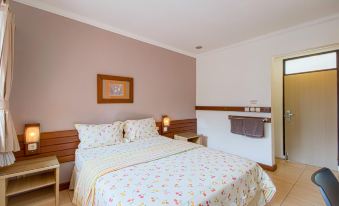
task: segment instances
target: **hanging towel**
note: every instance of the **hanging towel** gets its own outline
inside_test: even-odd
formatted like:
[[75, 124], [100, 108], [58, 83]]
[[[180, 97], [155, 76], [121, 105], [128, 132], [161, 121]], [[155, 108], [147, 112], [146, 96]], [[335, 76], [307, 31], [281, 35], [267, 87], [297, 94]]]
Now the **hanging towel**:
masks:
[[250, 137], [260, 138], [264, 137], [264, 122], [263, 118], [243, 117], [238, 117], [230, 116], [231, 126], [231, 133], [242, 135]]
[[236, 119], [231, 118], [233, 119], [230, 119], [231, 123], [231, 133], [242, 135], [244, 135], [244, 131], [243, 127], [244, 129], [243, 123], [243, 119], [239, 119], [235, 118]]
[[246, 118], [244, 119], [243, 120], [243, 127], [244, 135], [250, 137], [260, 138], [264, 137], [264, 122], [262, 119]]

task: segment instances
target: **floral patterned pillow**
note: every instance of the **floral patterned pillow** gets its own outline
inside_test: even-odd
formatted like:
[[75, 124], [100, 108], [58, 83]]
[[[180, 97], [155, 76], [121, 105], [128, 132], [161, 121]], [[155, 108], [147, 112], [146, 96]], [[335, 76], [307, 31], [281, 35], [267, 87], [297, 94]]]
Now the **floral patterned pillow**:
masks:
[[154, 119], [152, 118], [146, 118], [148, 119], [134, 120], [128, 120], [124, 122], [124, 128], [125, 136], [124, 134], [125, 139], [127, 142], [134, 141], [151, 137], [158, 136], [159, 134], [156, 127], [156, 123]]
[[111, 124], [101, 124], [97, 125], [93, 124], [75, 124], [75, 128], [77, 129], [79, 135], [80, 143], [78, 147], [79, 149], [83, 149], [92, 148], [110, 145], [118, 144], [123, 142], [123, 123], [119, 121], [118, 121]]

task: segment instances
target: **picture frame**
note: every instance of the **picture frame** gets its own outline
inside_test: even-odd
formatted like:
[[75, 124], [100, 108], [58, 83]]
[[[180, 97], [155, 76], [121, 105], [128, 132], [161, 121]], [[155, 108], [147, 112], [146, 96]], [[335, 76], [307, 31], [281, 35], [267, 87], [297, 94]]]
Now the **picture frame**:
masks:
[[133, 78], [128, 77], [116, 76], [100, 74], [97, 74], [97, 103], [99, 104], [116, 103], [133, 103], [134, 99], [134, 89]]

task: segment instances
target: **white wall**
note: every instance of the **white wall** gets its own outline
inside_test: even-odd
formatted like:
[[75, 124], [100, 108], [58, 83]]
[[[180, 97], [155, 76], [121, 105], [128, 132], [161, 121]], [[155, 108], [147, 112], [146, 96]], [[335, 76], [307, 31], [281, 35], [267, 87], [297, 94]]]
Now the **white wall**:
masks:
[[[249, 100], [258, 100], [258, 106], [271, 106], [271, 66], [273, 57], [294, 52], [323, 46], [339, 42], [339, 15], [313, 22], [264, 36], [235, 45], [203, 54], [197, 56], [197, 105], [208, 106], [244, 106], [249, 105]], [[208, 137], [208, 146], [246, 157], [265, 164], [272, 165], [274, 162], [273, 154], [275, 149], [275, 156], [282, 156], [282, 138], [273, 139], [270, 131], [267, 132], [267, 136], [263, 139], [255, 140], [249, 138], [237, 136], [230, 133], [230, 127], [226, 112], [202, 111], [197, 111], [198, 125], [198, 132]], [[266, 130], [272, 130], [269, 124], [267, 125]]]
[[[271, 132], [271, 124], [265, 124], [265, 138], [251, 138], [244, 136], [230, 133], [230, 126], [229, 122], [228, 115], [244, 115], [261, 116], [270, 117], [270, 114], [260, 114], [232, 112], [204, 111], [197, 111], [198, 127], [198, 132], [207, 135], [207, 146], [211, 148], [226, 151], [226, 152], [242, 156], [267, 165], [272, 165], [273, 163], [272, 149], [264, 149], [271, 147], [272, 143]], [[262, 152], [258, 152], [255, 150], [262, 150]]]

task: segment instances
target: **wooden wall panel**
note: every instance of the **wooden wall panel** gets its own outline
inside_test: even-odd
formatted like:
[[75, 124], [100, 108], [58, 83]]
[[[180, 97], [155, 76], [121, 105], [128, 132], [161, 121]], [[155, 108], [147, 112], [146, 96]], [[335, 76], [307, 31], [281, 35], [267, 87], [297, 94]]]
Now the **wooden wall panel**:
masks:
[[24, 139], [23, 135], [19, 135], [18, 137], [21, 150], [15, 153], [17, 160], [22, 160], [40, 157], [55, 155], [58, 157], [60, 163], [70, 161], [74, 161], [74, 155], [80, 141], [79, 142], [78, 134], [76, 130], [64, 130], [66, 131], [46, 132], [41, 134], [40, 147], [40, 151], [37, 155], [25, 156], [24, 151]]
[[[64, 130], [66, 131], [47, 132], [41, 133], [40, 146], [40, 153], [33, 155], [29, 156], [25, 156], [24, 149], [24, 139], [23, 135], [18, 135], [19, 142], [21, 150], [15, 153], [15, 156], [18, 161], [22, 160], [48, 156], [56, 155], [60, 163], [74, 161], [75, 157], [75, 152], [80, 142], [77, 131], [75, 130]], [[173, 120], [169, 128], [168, 132], [162, 135], [172, 138], [175, 133], [188, 132], [196, 132], [197, 128], [197, 123], [196, 119], [188, 119], [184, 120]], [[159, 127], [160, 135], [162, 130], [161, 122], [157, 122], [156, 125]]]
[[168, 127], [168, 131], [163, 133], [162, 135], [165, 136], [172, 138], [174, 138], [174, 135], [177, 133], [189, 132], [193, 132], [196, 133], [197, 131], [197, 120], [195, 119], [188, 119], [186, 120], [175, 120], [171, 122], [170, 127]]

